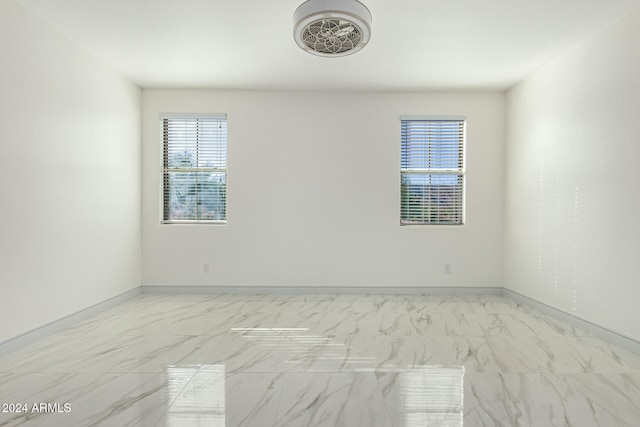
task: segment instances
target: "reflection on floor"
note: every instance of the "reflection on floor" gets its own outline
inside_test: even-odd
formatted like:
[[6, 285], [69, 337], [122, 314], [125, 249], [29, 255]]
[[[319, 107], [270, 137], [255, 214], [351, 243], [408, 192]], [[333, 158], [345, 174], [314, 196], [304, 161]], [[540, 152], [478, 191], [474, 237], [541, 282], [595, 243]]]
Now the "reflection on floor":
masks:
[[640, 357], [502, 296], [281, 295], [143, 295], [25, 348], [0, 358], [0, 425], [77, 426], [285, 426], [402, 426], [640, 426]]

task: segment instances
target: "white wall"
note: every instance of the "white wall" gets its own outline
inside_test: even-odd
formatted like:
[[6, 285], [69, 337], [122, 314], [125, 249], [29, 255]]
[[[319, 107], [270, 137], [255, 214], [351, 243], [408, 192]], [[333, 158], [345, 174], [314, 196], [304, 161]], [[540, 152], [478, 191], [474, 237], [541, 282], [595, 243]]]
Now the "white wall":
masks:
[[12, 0], [0, 0], [0, 342], [11, 338], [139, 286], [140, 281], [140, 89], [104, 66]]
[[[503, 93], [358, 93], [143, 90], [143, 284], [153, 285], [434, 286], [500, 286], [502, 269], [502, 216], [504, 100]], [[452, 114], [468, 116], [467, 223], [464, 227], [399, 226], [399, 192], [400, 114]], [[228, 113], [228, 225], [160, 225], [161, 142], [159, 114], [163, 112], [203, 112]], [[444, 264], [452, 265], [452, 275], [444, 275]], [[211, 274], [202, 273], [204, 263], [211, 264]]]
[[640, 263], [640, 96], [640, 8], [602, 31], [564, 57], [542, 69], [510, 91], [507, 100], [508, 122], [506, 165], [505, 287], [640, 341], [640, 324], [638, 314]]

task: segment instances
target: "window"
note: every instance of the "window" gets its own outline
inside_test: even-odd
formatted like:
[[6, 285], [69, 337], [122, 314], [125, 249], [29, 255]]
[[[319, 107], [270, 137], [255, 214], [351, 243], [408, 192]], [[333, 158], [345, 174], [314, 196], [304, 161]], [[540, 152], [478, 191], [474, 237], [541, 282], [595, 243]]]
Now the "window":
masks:
[[162, 170], [163, 190], [163, 223], [187, 223], [191, 222], [222, 223], [226, 222], [226, 152], [227, 134], [226, 115], [161, 115], [163, 131], [163, 166]]
[[401, 117], [401, 225], [425, 224], [448, 225], [460, 225], [464, 223], [464, 154], [465, 122], [463, 118]]

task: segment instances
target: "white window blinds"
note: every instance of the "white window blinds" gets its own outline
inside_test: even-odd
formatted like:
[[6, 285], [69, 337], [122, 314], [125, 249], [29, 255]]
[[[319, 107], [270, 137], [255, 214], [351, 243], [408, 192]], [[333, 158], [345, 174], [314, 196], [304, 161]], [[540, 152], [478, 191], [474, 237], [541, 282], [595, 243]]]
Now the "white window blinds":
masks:
[[163, 223], [190, 222], [226, 222], [226, 156], [227, 132], [226, 115], [161, 115], [163, 134]]
[[424, 224], [436, 224], [459, 225], [464, 223], [464, 154], [465, 120], [460, 119], [401, 118], [401, 225]]

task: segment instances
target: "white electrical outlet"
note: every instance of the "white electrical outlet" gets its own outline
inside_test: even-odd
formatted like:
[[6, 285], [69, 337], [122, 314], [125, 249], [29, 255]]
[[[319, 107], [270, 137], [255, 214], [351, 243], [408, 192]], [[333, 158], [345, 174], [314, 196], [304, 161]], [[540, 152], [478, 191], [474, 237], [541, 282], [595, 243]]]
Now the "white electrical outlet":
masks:
[[202, 266], [202, 270], [203, 274], [209, 274], [210, 272], [210, 264], [208, 263], [204, 263]]
[[451, 274], [451, 265], [449, 264], [445, 264], [444, 267], [444, 274]]

